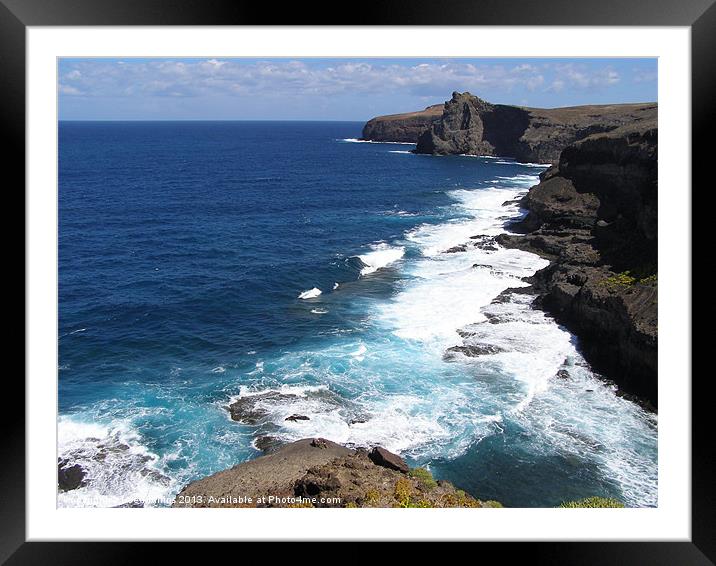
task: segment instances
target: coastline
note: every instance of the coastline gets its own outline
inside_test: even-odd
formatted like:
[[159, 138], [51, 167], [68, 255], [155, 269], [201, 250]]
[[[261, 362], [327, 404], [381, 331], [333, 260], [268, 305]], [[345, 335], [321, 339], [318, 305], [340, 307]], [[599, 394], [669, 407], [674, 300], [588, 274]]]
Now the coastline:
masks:
[[[548, 261], [534, 254], [502, 246], [497, 239], [522, 214], [516, 206], [534, 180], [533, 175], [522, 174], [503, 178], [498, 182], [512, 187], [498, 190], [446, 190], [463, 217], [436, 224], [421, 225], [386, 245], [418, 248], [423, 259], [410, 259], [411, 287], [403, 288], [394, 301], [384, 304], [374, 314], [398, 339], [440, 346], [438, 361], [460, 373], [466, 368], [498, 367], [506, 374], [515, 373], [515, 368], [530, 368], [532, 351], [547, 351], [548, 365], [555, 364], [555, 372], [550, 376], [543, 366], [517, 376], [516, 388], [527, 395], [507, 412], [498, 407], [474, 407], [475, 415], [460, 416], [477, 428], [478, 442], [499, 430], [507, 419], [530, 419], [523, 411], [547, 388], [554, 388], [557, 395], [571, 396], [577, 394], [580, 400], [589, 404], [595, 381], [570, 343], [570, 337], [541, 312], [534, 310], [525, 292], [508, 293], [514, 286], [528, 286], [524, 279], [534, 274]], [[374, 434], [376, 425], [390, 427], [380, 432], [387, 438], [400, 438], [400, 434], [421, 428], [421, 420], [393, 421], [399, 407], [362, 406], [370, 421], [361, 416], [323, 422], [325, 407], [343, 403], [335, 383], [326, 389], [272, 398], [268, 411], [256, 419], [257, 427], [278, 427], [280, 442], [287, 443], [313, 434], [311, 427], [331, 426], [338, 435], [326, 437], [342, 444], [372, 446], [386, 442]], [[414, 452], [416, 446], [438, 445], [450, 437], [451, 431], [428, 420], [425, 438], [410, 438], [410, 443], [391, 447], [398, 452]], [[433, 401], [459, 394], [479, 397], [479, 389], [470, 383], [456, 385], [446, 381], [434, 395]], [[351, 348], [346, 354], [353, 364], [382, 354], [371, 344]], [[404, 265], [402, 260], [397, 266], [381, 265], [375, 269], [362, 258], [361, 274], [377, 278]], [[308, 307], [332, 297], [330, 292], [308, 298]], [[608, 388], [597, 389], [597, 400], [612, 403]], [[457, 456], [464, 453], [471, 444], [459, 440], [452, 453]], [[311, 419], [288, 419], [307, 406], [312, 412], [304, 411]], [[440, 297], [440, 302], [426, 309], [425, 296]], [[511, 342], [510, 333], [521, 339], [525, 348]], [[559, 376], [562, 370], [573, 374], [568, 381]], [[426, 283], [440, 283], [440, 294]], [[268, 384], [265, 389], [269, 394], [277, 388]], [[253, 396], [263, 390], [255, 388], [250, 391]], [[436, 325], [442, 317], [450, 321]], [[435, 318], [436, 310], [445, 316]], [[456, 341], [455, 330], [463, 342]], [[444, 413], [450, 415], [449, 402]], [[585, 398], [580, 389], [590, 392]], [[485, 420], [474, 422], [477, 415]]]
[[[537, 296], [535, 303], [579, 336], [584, 353], [597, 370], [604, 372], [620, 387], [620, 393], [654, 412], [659, 403], [656, 387], [657, 359], [657, 220], [657, 103], [590, 106], [550, 109], [524, 108], [491, 104], [468, 93], [453, 92], [451, 100], [445, 102], [440, 120], [431, 115], [429, 123], [417, 137], [415, 153], [438, 155], [472, 155], [497, 158], [505, 154], [544, 158], [552, 165], [540, 175], [540, 182], [520, 201], [528, 216], [509, 227], [523, 236], [504, 234], [498, 238], [503, 246], [532, 251], [551, 263], [528, 280]], [[386, 131], [401, 131], [395, 124], [401, 115], [374, 118], [364, 128], [364, 137], [384, 136]]]
[[[540, 175], [541, 180], [521, 202], [528, 212], [526, 218], [511, 227], [524, 235], [516, 236], [506, 234], [498, 239], [502, 245], [531, 251], [549, 260], [551, 264], [529, 279], [537, 295], [536, 305], [548, 312], [578, 336], [584, 355], [594, 367], [619, 386], [621, 394], [655, 412], [658, 406], [657, 377], [657, 294], [656, 160], [657, 130], [655, 121], [620, 128], [605, 134], [595, 134], [565, 149], [558, 163]], [[602, 157], [605, 153], [612, 158], [604, 163]]]
[[[442, 487], [438, 497], [427, 497], [425, 486], [420, 481], [408, 488], [417, 496], [412, 505], [401, 505], [396, 495], [395, 478], [383, 479], [383, 492], [379, 498], [371, 485], [370, 474], [358, 473], [354, 462], [348, 463], [342, 457], [350, 452], [365, 460], [372, 443], [368, 443], [367, 447], [348, 448], [321, 438], [340, 452], [314, 467], [304, 451], [295, 450], [300, 444], [304, 449], [317, 439], [298, 440], [288, 444], [282, 444], [269, 437], [262, 437], [256, 446], [267, 454], [214, 475], [193, 482], [183, 488], [174, 506], [236, 506], [268, 506], [294, 506], [317, 507], [327, 506], [352, 507], [503, 507], [499, 502], [482, 501], [441, 479], [434, 484]], [[532, 245], [524, 235], [518, 234], [534, 212], [528, 205], [530, 190], [539, 188], [539, 183], [516, 199], [503, 202], [501, 206], [507, 208], [519, 204], [523, 211], [504, 216], [504, 229], [491, 240], [508, 248], [523, 250], [549, 261], [549, 265], [521, 278], [525, 287], [508, 287], [492, 298], [482, 312], [491, 325], [498, 324], [506, 312], [491, 312], [490, 307], [519, 304], [528, 310], [543, 311], [547, 314], [554, 314], [544, 307], [543, 298], [546, 286], [539, 284], [540, 274], [554, 269], [559, 263], [553, 254], [546, 254], [542, 248]], [[472, 331], [482, 321], [474, 320], [457, 330], [464, 339], [463, 345], [446, 348], [444, 359], [449, 362], [465, 358], [472, 359], [497, 353], [499, 349], [491, 349], [482, 343], [473, 344], [469, 341], [477, 334]], [[278, 474], [281, 479], [278, 483], [258, 488], [250, 482], [245, 486], [244, 477], [258, 461], [265, 474]], [[340, 497], [342, 483], [337, 477], [337, 471], [344, 467], [352, 469], [352, 483], [359, 488], [347, 499]], [[457, 254], [467, 251], [471, 246], [492, 246], [490, 239], [477, 235], [470, 236], [471, 240], [448, 249], [446, 253]], [[300, 473], [285, 464], [271, 464], [271, 453], [291, 453], [301, 466]], [[233, 419], [245, 422], [246, 415], [252, 416], [251, 407], [240, 406], [236, 398], [230, 408]], [[656, 411], [648, 401], [616, 390], [616, 395], [648, 411]], [[552, 379], [571, 380], [575, 360], [569, 360]], [[251, 502], [242, 501], [230, 493], [245, 493], [249, 490], [263, 494]], [[623, 506], [619, 500], [594, 497], [592, 503], [598, 506]], [[308, 481], [312, 486], [311, 496], [320, 497], [311, 501], [300, 501], [301, 494], [306, 495], [305, 485]], [[614, 382], [596, 374], [596, 379], [604, 383], [606, 390], [610, 390]], [[265, 501], [268, 492], [279, 493], [279, 499]], [[206, 501], [204, 493], [224, 494]], [[563, 504], [577, 507], [586, 505], [586, 501]], [[532, 401], [529, 395], [521, 405], [525, 407]], [[540, 177], [552, 174], [551, 170], [545, 170]], [[372, 491], [371, 498], [366, 499], [366, 491]], [[434, 481], [430, 473], [426, 472], [430, 478], [430, 486]], [[330, 497], [338, 497], [333, 504]], [[299, 497], [298, 503], [290, 498]], [[507, 315], [514, 317], [514, 310]], [[328, 497], [327, 504], [321, 497]]]

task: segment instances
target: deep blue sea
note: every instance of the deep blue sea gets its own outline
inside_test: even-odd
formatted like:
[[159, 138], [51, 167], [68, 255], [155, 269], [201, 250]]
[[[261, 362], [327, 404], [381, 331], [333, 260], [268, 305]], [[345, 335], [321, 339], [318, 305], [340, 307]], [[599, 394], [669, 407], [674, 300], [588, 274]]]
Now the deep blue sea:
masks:
[[[615, 394], [613, 388], [595, 376], [579, 354], [577, 340], [531, 304], [529, 295], [511, 294], [493, 303], [503, 290], [527, 285], [520, 279], [545, 266], [546, 261], [526, 252], [504, 249], [492, 241], [521, 211], [513, 201], [535, 183], [543, 166], [464, 156], [436, 157], [411, 154], [409, 144], [358, 143], [362, 122], [60, 122], [59, 127], [59, 397], [58, 455], [86, 468], [89, 482], [85, 487], [58, 495], [59, 506], [114, 506], [136, 499], [152, 501], [173, 496], [187, 482], [260, 455], [253, 443], [261, 435], [287, 441], [316, 435], [354, 446], [382, 445], [482, 499], [496, 499], [508, 506], [554, 506], [565, 500], [595, 495], [617, 497], [632, 507], [657, 505], [657, 418]], [[231, 421], [226, 407], [235, 398], [261, 394], [262, 416], [254, 426]], [[461, 344], [480, 348], [484, 354], [473, 358], [447, 349]], [[310, 417], [308, 421], [285, 421], [292, 413]], [[569, 371], [570, 379], [555, 377], [560, 368]]]

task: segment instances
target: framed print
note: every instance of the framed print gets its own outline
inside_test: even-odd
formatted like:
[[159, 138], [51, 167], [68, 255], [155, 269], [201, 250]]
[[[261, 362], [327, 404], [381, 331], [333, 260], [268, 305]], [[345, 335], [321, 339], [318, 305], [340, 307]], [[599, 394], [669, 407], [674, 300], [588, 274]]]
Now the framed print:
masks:
[[26, 372], [8, 417], [2, 557], [12, 564], [92, 560], [127, 562], [139, 541], [491, 541], [490, 549], [516, 557], [522, 550], [552, 563], [710, 564], [714, 558], [713, 488], [703, 380], [691, 371], [691, 185], [709, 163], [697, 134], [707, 131], [713, 88], [715, 9], [709, 1], [602, 4], [596, 10], [551, 0], [537, 6], [452, 4], [437, 12], [429, 4], [368, 6], [350, 22], [318, 22], [311, 9], [274, 14], [257, 6], [146, 3], [141, 9], [109, 2], [3, 2], [1, 33], [8, 162], [26, 188]]

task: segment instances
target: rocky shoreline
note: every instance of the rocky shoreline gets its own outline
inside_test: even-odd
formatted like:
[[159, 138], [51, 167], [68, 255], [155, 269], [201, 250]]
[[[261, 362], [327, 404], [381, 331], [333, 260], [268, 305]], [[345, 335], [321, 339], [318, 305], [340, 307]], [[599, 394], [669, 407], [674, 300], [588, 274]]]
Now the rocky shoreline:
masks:
[[657, 103], [592, 105], [547, 109], [492, 104], [469, 93], [452, 92], [452, 98], [441, 105], [430, 106], [423, 111], [372, 118], [364, 127], [362, 139], [372, 141], [396, 141], [417, 143], [415, 153], [439, 155], [459, 154], [508, 157], [522, 162], [545, 163], [557, 163], [563, 149], [575, 142], [596, 133], [608, 132], [623, 126], [656, 119]]
[[594, 369], [606, 375], [618, 385], [622, 394], [631, 395], [653, 410], [658, 406], [657, 377], [658, 290], [657, 267], [657, 124], [654, 120], [635, 123], [606, 133], [592, 135], [565, 148], [557, 164], [543, 173], [539, 184], [531, 188], [521, 204], [529, 212], [524, 219], [509, 228], [523, 235], [503, 234], [496, 239], [500, 244], [533, 252], [550, 260], [550, 265], [529, 279], [538, 295], [535, 305], [543, 308], [579, 337], [583, 353]]
[[421, 111], [391, 115], [377, 117], [368, 121], [363, 128], [361, 139], [368, 141], [415, 143], [420, 135], [436, 121], [441, 119], [443, 112], [443, 104], [437, 104], [426, 108]]
[[188, 484], [176, 497], [173, 507], [403, 507], [441, 508], [446, 507], [503, 507], [498, 502], [477, 500], [446, 481], [434, 480], [430, 472], [422, 468], [409, 468], [402, 458], [380, 447], [375, 447], [370, 450], [348, 448], [322, 438], [307, 438], [280, 447], [270, 454], [254, 459]]
[[510, 157], [517, 160], [553, 164], [519, 204], [528, 212], [524, 219], [507, 227], [510, 232], [496, 238], [501, 245], [530, 251], [550, 260], [550, 265], [530, 278], [531, 287], [519, 291], [538, 294], [534, 304], [546, 310], [580, 339], [581, 350], [594, 369], [608, 376], [624, 395], [655, 411], [658, 405], [657, 382], [657, 139], [657, 103], [587, 106], [551, 109], [539, 109], [491, 104], [468, 93], [455, 92], [445, 104], [440, 119], [432, 121], [416, 139], [416, 152], [438, 155], [457, 154]]
[[[515, 156], [522, 160], [554, 163], [520, 202], [527, 215], [505, 227], [508, 231], [489, 241], [470, 241], [469, 245], [506, 246], [533, 252], [549, 260], [550, 264], [528, 279], [531, 287], [506, 290], [502, 295], [516, 292], [536, 294], [534, 305], [546, 311], [578, 337], [586, 360], [618, 386], [618, 393], [653, 411], [657, 406], [657, 146], [658, 136], [656, 104], [602, 106], [540, 111], [491, 105], [471, 95], [455, 93], [439, 114], [433, 106], [426, 111], [371, 120], [364, 129], [364, 137], [377, 141], [409, 141], [417, 136], [417, 152]], [[444, 481], [435, 481], [426, 469], [410, 469], [400, 457], [377, 446], [371, 450], [347, 448], [324, 439], [306, 439], [284, 445], [271, 436], [258, 437], [256, 444], [266, 455], [189, 484], [178, 495], [174, 506], [289, 507], [502, 507], [498, 502], [480, 501]], [[262, 417], [260, 397], [235, 400], [228, 408], [233, 420], [252, 424]], [[619, 502], [593, 498], [563, 506], [622, 506]], [[483, 351], [463, 351], [471, 346], [455, 346], [445, 354], [483, 355]], [[493, 135], [501, 120], [514, 121], [500, 136]], [[447, 251], [459, 254], [468, 244]], [[291, 415], [297, 420], [307, 417]]]

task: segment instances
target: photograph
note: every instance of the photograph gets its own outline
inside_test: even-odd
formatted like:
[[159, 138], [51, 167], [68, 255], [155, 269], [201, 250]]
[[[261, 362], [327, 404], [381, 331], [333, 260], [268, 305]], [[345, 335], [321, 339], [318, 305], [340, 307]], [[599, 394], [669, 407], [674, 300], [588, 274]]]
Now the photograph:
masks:
[[534, 57], [526, 50], [523, 57], [460, 57], [160, 56], [60, 56], [56, 58], [57, 206], [57, 367], [56, 508], [167, 508], [284, 508], [659, 508], [660, 492], [658, 401], [658, 187], [659, 59], [655, 57]]

